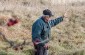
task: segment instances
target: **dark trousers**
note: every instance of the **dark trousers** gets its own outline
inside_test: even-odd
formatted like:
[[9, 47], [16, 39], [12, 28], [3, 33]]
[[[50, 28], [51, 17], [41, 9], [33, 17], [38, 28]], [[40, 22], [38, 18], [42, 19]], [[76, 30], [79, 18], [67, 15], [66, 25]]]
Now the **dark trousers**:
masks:
[[45, 46], [36, 45], [34, 46], [35, 48], [35, 55], [48, 55], [48, 48], [43, 47]]

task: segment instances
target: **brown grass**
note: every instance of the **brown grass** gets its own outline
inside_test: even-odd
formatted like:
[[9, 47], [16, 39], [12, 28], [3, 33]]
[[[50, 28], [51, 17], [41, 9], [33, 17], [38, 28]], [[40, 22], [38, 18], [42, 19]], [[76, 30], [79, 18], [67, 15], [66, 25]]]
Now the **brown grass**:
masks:
[[[0, 32], [4, 33], [10, 41], [11, 40], [12, 40], [16, 42], [17, 43], [24, 41], [21, 39], [25, 38], [29, 39], [27, 41], [31, 42], [31, 28], [33, 23], [37, 18], [38, 20], [38, 17], [42, 15], [42, 10], [48, 8], [53, 11], [53, 12], [55, 16], [52, 18], [55, 18], [59, 16], [65, 14], [63, 13], [67, 12], [67, 18], [64, 18], [64, 21], [58, 25], [52, 28], [51, 42], [50, 40], [49, 44], [50, 48], [49, 49], [49, 55], [85, 55], [85, 51], [83, 50], [85, 47], [85, 17], [84, 19], [85, 15], [85, 8], [83, 3], [72, 3], [68, 5], [60, 5], [56, 4], [58, 5], [53, 4], [49, 1], [50, 2], [43, 0], [36, 0], [34, 3], [34, 0], [33, 1], [33, 2], [30, 0], [24, 0], [26, 1], [20, 0], [19, 1], [17, 0], [15, 1], [11, 0], [3, 2], [3, 0], [0, 1], [3, 6], [1, 6], [0, 13]], [[1, 39], [1, 36], [0, 38], [0, 54], [3, 55], [1, 54], [8, 55], [32, 55], [33, 53], [33, 45], [25, 46], [23, 51], [15, 51], [12, 49], [11, 48], [7, 49], [6, 48], [10, 45], [6, 43]], [[12, 15], [16, 15], [20, 21], [19, 23], [11, 27], [7, 27], [6, 24], [8, 19], [12, 17]]]

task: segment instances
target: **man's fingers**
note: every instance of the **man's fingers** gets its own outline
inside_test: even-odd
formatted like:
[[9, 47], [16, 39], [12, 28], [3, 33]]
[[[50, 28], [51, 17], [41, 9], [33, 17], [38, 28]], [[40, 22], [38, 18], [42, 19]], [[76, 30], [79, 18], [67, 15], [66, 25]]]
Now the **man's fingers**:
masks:
[[40, 43], [34, 42], [35, 46], [36, 45]]

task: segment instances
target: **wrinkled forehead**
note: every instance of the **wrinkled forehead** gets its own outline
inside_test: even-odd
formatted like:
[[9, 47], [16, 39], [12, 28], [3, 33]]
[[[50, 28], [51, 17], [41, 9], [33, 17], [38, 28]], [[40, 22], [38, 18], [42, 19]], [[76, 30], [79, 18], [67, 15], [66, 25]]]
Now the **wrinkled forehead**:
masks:
[[44, 15], [45, 18], [50, 18], [50, 16], [48, 15]]

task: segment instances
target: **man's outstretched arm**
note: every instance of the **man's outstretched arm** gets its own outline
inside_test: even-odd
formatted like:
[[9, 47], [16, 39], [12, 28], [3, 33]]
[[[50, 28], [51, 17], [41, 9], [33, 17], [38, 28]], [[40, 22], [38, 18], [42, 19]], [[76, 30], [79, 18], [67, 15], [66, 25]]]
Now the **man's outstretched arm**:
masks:
[[55, 19], [50, 21], [50, 23], [51, 27], [56, 26], [58, 24], [63, 21], [64, 16], [60, 16], [62, 17], [59, 17]]

